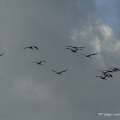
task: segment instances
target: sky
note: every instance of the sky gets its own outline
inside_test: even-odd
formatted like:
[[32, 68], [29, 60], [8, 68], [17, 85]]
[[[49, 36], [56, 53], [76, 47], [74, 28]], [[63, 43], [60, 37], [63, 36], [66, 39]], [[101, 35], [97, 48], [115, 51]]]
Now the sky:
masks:
[[[119, 38], [120, 36], [119, 32], [120, 10], [119, 8], [120, 4], [119, 0], [110, 1], [110, 0], [103, 1], [93, 0], [28, 0], [0, 0], [0, 53], [4, 53], [4, 55], [0, 57], [0, 120], [89, 120], [119, 120], [120, 116], [98, 116], [98, 113], [120, 113], [120, 97], [119, 93], [120, 83], [120, 76], [119, 72], [113, 73], [113, 77], [106, 80], [102, 80], [95, 77], [101, 73], [98, 70], [108, 69], [110, 67], [116, 67], [120, 68], [120, 42]], [[99, 53], [91, 58], [85, 57], [77, 53], [73, 53], [65, 48], [70, 45], [77, 46], [86, 46], [80, 53], [87, 54], [99, 52]], [[37, 45], [38, 50], [23, 49], [27, 46], [31, 46], [32, 45]], [[66, 69], [68, 70], [61, 75], [55, 74], [52, 70], [60, 71]], [[45, 60], [42, 66], [31, 62]]]

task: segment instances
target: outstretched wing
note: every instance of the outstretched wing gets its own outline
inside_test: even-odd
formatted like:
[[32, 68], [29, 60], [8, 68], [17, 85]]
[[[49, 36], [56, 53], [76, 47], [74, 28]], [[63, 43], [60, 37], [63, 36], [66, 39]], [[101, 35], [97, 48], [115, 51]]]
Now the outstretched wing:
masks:
[[79, 53], [80, 54], [86, 56], [85, 54]]
[[77, 49], [79, 50], [83, 50], [85, 48], [83, 47], [78, 47]]
[[60, 72], [60, 73], [68, 71], [66, 70], [68, 69], [61, 71]]
[[73, 46], [65, 46], [68, 47], [72, 47], [73, 49]]
[[99, 53], [97, 52], [98, 53], [89, 54], [89, 56], [95, 55]]
[[80, 48], [85, 48], [85, 46], [83, 47], [77, 47]]
[[65, 49], [73, 49], [71, 48], [75, 49], [78, 49], [78, 47], [74, 46], [66, 46], [67, 48]]
[[22, 50], [24, 50], [29, 47], [26, 47]]
[[37, 63], [43, 65], [41, 63], [46, 61], [44, 60]]
[[38, 63], [36, 62], [31, 62], [34, 63]]
[[70, 49], [71, 51], [71, 48], [67, 48], [65, 49]]
[[108, 75], [111, 77], [113, 77], [113, 75], [111, 74]]
[[0, 55], [1, 56], [5, 54], [3, 53], [1, 54]]
[[105, 70], [103, 71], [110, 72], [114, 72], [111, 70]]
[[95, 77], [99, 77], [101, 76], [97, 76]]
[[77, 48], [84, 48], [86, 47], [82, 47], [72, 46], [67, 46], [65, 47]]
[[36, 46], [33, 47], [38, 50], [38, 47]]
[[107, 80], [105, 75], [104, 77], [101, 76], [97, 76], [95, 77], [100, 77], [100, 79]]
[[54, 70], [51, 70], [56, 73], [58, 73]]

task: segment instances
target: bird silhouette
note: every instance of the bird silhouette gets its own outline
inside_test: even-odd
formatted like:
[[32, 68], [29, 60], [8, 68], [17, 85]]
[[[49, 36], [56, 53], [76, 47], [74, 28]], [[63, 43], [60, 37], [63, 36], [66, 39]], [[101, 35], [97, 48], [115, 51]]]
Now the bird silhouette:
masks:
[[97, 76], [95, 77], [99, 77], [104, 80], [108, 80], [106, 78], [106, 76]]
[[30, 47], [26, 47], [22, 50], [25, 50], [27, 48], [34, 50], [34, 47], [37, 51], [38, 49], [38, 47], [36, 46], [28, 46]]
[[22, 50], [26, 50], [24, 49], [28, 48], [33, 50], [33, 46], [29, 46], [31, 47], [26, 47]]
[[46, 61], [44, 59], [43, 61], [37, 62], [33, 62], [31, 63], [35, 63], [39, 65], [44, 65], [41, 63]]
[[110, 72], [105, 71], [97, 70], [103, 73], [100, 74], [104, 76], [102, 77], [113, 77], [112, 74], [108, 73]]
[[72, 52], [77, 53], [78, 49], [67, 48], [65, 49], [70, 49]]
[[5, 54], [3, 53], [1, 54], [0, 55], [1, 56], [3, 56]]
[[[109, 74], [109, 69], [108, 71], [106, 70], [100, 71], [102, 70], [97, 70], [101, 72], [102, 72], [103, 75], [108, 74]], [[111, 71], [110, 70], [110, 72], [111, 72]]]
[[90, 57], [99, 53], [97, 52], [98, 53], [94, 53], [86, 55], [81, 53], [78, 53], [85, 56], [86, 57], [92, 58]]
[[111, 67], [108, 69], [111, 69], [111, 71], [116, 72], [120, 71], [120, 69], [115, 67]]
[[62, 73], [67, 71], [67, 69], [59, 72], [58, 72], [54, 70], [51, 70], [57, 74], [61, 74], [62, 76]]
[[79, 50], [81, 50], [86, 47], [82, 47], [72, 46], [66, 46], [67, 48], [71, 48]]
[[114, 72], [111, 70], [103, 70], [106, 72]]

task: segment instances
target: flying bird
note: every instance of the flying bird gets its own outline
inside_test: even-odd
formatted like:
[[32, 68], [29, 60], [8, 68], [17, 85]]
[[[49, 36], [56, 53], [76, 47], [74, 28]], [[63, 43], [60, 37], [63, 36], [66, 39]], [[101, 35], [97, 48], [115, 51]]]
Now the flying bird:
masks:
[[3, 53], [1, 54], [0, 55], [1, 56], [3, 56], [5, 54]]
[[114, 72], [111, 70], [103, 70], [106, 72]]
[[102, 70], [97, 70], [103, 73], [101, 74], [108, 77], [114, 77], [108, 72], [113, 72], [111, 71], [107, 70], [109, 71], [105, 70], [101, 71]]
[[114, 72], [116, 72], [120, 71], [120, 69], [115, 67], [110, 67], [112, 68], [108, 68], [110, 69]]
[[78, 49], [67, 48], [65, 49], [70, 49], [72, 52], [77, 53]]
[[[108, 77], [113, 77], [112, 74], [108, 73], [110, 72], [105, 71], [97, 70], [103, 73], [100, 74], [104, 76], [101, 76], [102, 77], [103, 80], [105, 76], [105, 78]], [[99, 76], [99, 77], [100, 77], [100, 76]]]
[[67, 71], [67, 69], [59, 72], [58, 72], [54, 70], [51, 70], [57, 74], [61, 74], [62, 76], [62, 73]]
[[80, 50], [81, 50], [86, 47], [82, 47], [72, 46], [66, 46], [66, 47], [75, 49]]
[[27, 48], [34, 50], [34, 48], [38, 50], [38, 47], [36, 46], [28, 46], [30, 47], [25, 47], [23, 50]]
[[99, 52], [95, 53], [86, 55], [81, 53], [78, 54], [84, 55], [86, 57], [92, 58], [90, 57], [93, 55], [99, 54], [97, 53]]
[[39, 65], [44, 65], [41, 63], [46, 61], [44, 59], [43, 61], [37, 62], [33, 62], [31, 63], [35, 63]]
[[104, 80], [108, 80], [106, 78], [106, 76], [97, 76], [95, 77], [99, 77]]
[[29, 46], [31, 47], [25, 47], [23, 50], [27, 48], [32, 49], [33, 51], [33, 46]]

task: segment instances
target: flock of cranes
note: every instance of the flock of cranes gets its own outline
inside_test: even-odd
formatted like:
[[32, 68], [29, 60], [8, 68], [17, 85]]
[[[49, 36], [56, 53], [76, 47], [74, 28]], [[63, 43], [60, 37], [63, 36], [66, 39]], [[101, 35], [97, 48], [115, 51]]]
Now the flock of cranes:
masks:
[[[103, 80], [108, 80], [105, 78], [113, 77], [112, 73], [115, 72], [116, 72], [120, 71], [120, 69], [115, 67], [111, 67], [106, 70], [101, 70], [103, 71], [99, 70], [97, 71], [101, 72], [101, 75], [95, 77], [98, 77]], [[70, 46], [66, 46], [66, 50], [67, 49], [71, 50], [71, 52], [76, 53], [78, 53], [79, 49], [81, 52], [85, 47]], [[78, 54], [85, 56], [83, 57], [91, 58], [93, 57], [90, 57], [98, 54], [98, 52], [95, 53], [87, 54], [88, 55], [81, 53]], [[26, 47], [22, 50], [29, 49], [34, 50], [34, 49], [38, 50], [38, 47], [36, 46], [28, 46]], [[59, 71], [53, 70], [52, 70], [54, 73], [62, 75], [62, 73], [66, 72], [68, 70], [66, 69], [64, 70], [62, 70], [58, 72]], [[42, 63], [46, 61], [44, 60], [42, 60], [38, 62], [33, 62], [31, 63], [35, 63], [39, 65], [44, 65]], [[1, 54], [0, 55], [1, 56], [3, 56], [5, 54], [3, 53]]]
[[[78, 50], [82, 50], [86, 47], [84, 47], [70, 46], [66, 46], [66, 50], [67, 49], [71, 50], [71, 52], [75, 53], [79, 53], [78, 52]], [[33, 50], [35, 49], [38, 50], [38, 47], [36, 46], [28, 46], [23, 49], [23, 50], [28, 49], [26, 48]], [[67, 69], [64, 70], [60, 71], [59, 72], [54, 70], [51, 70], [57, 74], [63, 75], [61, 74], [67, 71]], [[99, 53], [94, 53], [87, 55], [80, 53], [79, 54], [86, 56], [84, 57], [89, 57], [90, 59], [92, 55], [95, 55]], [[44, 60], [37, 62], [33, 62], [31, 63], [35, 63], [39, 65], [44, 65], [42, 63], [46, 61]]]
[[[113, 75], [111, 73], [120, 71], [120, 69], [115, 67], [112, 67], [107, 70], [101, 70], [103, 71], [99, 70], [97, 71], [101, 72], [101, 75], [95, 77], [99, 77], [100, 79], [107, 80], [106, 78], [109, 77], [113, 77]], [[66, 50], [67, 49], [71, 50], [71, 52], [76, 53], [78, 53], [79, 49], [81, 52], [85, 47], [84, 45], [84, 47], [70, 46], [66, 46]], [[98, 52], [95, 53], [87, 54], [88, 55], [81, 53], [78, 54], [85, 56], [83, 57], [91, 58], [93, 58], [91, 57], [98, 54]], [[33, 50], [35, 49], [38, 50], [38, 47], [36, 46], [28, 46], [30, 47], [26, 47], [22, 50], [28, 49], [26, 48]], [[62, 73], [66, 72], [67, 70], [66, 68], [65, 70], [59, 71], [60, 72], [53, 70], [52, 70], [54, 73], [62, 75]], [[35, 63], [39, 65], [44, 65], [42, 63], [46, 61], [44, 60], [37, 62], [33, 62], [31, 63]], [[0, 55], [1, 57], [4, 53]]]
[[[112, 67], [107, 70], [101, 70], [103, 71], [99, 70], [97, 71], [101, 72], [101, 75], [95, 77], [98, 77], [103, 80], [108, 80], [105, 78], [109, 77], [113, 77], [113, 75], [111, 73], [120, 71], [120, 69], [115, 67]], [[78, 53], [78, 50], [82, 50], [86, 47], [82, 47], [70, 46], [66, 46], [66, 49], [70, 49], [72, 53], [73, 52], [74, 53]], [[93, 58], [91, 57], [98, 54], [98, 52], [95, 53], [87, 54], [88, 55], [81, 53], [78, 54], [85, 56], [83, 57]]]
[[[77, 53], [79, 52], [76, 51], [81, 50], [82, 50], [86, 47], [82, 47], [70, 46], [66, 46], [66, 49], [70, 49], [72, 52]], [[98, 53], [94, 53], [86, 55], [81, 53], [78, 54], [80, 54], [86, 57], [92, 58], [90, 57], [99, 53], [97, 52]]]
[[101, 70], [103, 71], [99, 70], [97, 70], [101, 72], [101, 75], [100, 76], [96, 76], [96, 77], [100, 77], [100, 79], [107, 80], [106, 78], [108, 77], [112, 77], [114, 76], [110, 73], [117, 72], [119, 72], [120, 70], [120, 69], [115, 67], [112, 67], [108, 68], [108, 70]]
[[[33, 50], [35, 49], [38, 50], [38, 47], [36, 46], [28, 46], [23, 49], [23, 50], [28, 49], [26, 48]], [[61, 74], [62, 76], [62, 73], [68, 71], [66, 70], [68, 69], [64, 70], [58, 72], [54, 70], [51, 70], [57, 74]], [[39, 65], [44, 65], [42, 63], [46, 61], [44, 60], [37, 62], [33, 62], [31, 63], [35, 63]]]

